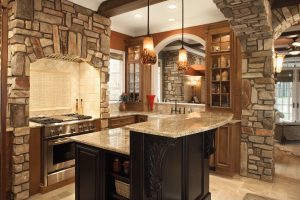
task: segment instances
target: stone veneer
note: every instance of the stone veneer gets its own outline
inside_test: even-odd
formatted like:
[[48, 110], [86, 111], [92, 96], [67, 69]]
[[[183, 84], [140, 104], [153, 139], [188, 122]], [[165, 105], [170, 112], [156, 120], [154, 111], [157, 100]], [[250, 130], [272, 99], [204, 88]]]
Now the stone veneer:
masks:
[[269, 1], [265, 0], [213, 0], [229, 20], [232, 28], [239, 38], [242, 44], [243, 57], [242, 64], [242, 84], [243, 88], [242, 101], [242, 122], [241, 157], [241, 175], [272, 182], [274, 173], [274, 143], [273, 139], [274, 131], [274, 119], [275, 89], [273, 59], [273, 51], [274, 39], [278, 38], [285, 29], [300, 22], [299, 17], [300, 5], [287, 7], [271, 10]]
[[273, 41], [271, 22], [270, 6], [267, 0], [214, 0], [217, 5], [229, 20], [232, 28], [240, 39], [242, 46], [243, 57], [242, 62], [242, 113], [241, 158], [241, 175], [263, 180], [272, 181], [274, 172], [274, 153], [273, 149], [274, 119], [274, 111], [275, 97], [274, 90], [273, 61], [272, 57]]
[[272, 9], [272, 24], [274, 32], [274, 40], [276, 40], [281, 34], [284, 31], [288, 28], [299, 23], [300, 21], [300, 3], [297, 5], [293, 6], [285, 7], [274, 9]]
[[[163, 85], [162, 92], [162, 101], [166, 98], [173, 101], [174, 100], [183, 101], [184, 99], [184, 92], [183, 94], [184, 86], [184, 72], [178, 72], [176, 63], [178, 60], [178, 51], [164, 51], [166, 52], [161, 52], [162, 60], [162, 65], [163, 69], [162, 76]], [[200, 62], [201, 65], [205, 62], [203, 57], [188, 52], [188, 62], [193, 65], [196, 61], [197, 58]]]
[[90, 10], [77, 5], [65, 0], [11, 0], [9, 3], [9, 48], [8, 97], [8, 118], [7, 122], [8, 126], [13, 127], [14, 133], [12, 167], [13, 171], [12, 178], [12, 190], [14, 199], [25, 199], [29, 197], [29, 136], [30, 130], [28, 126], [29, 110], [29, 92], [30, 88], [29, 77], [30, 63], [45, 57], [53, 57], [86, 62], [95, 67], [100, 68], [101, 74], [101, 102], [99, 106], [101, 109], [101, 117], [104, 118], [101, 122], [102, 128], [107, 128], [108, 124], [109, 108], [107, 87], [110, 44], [110, 20], [101, 16]]

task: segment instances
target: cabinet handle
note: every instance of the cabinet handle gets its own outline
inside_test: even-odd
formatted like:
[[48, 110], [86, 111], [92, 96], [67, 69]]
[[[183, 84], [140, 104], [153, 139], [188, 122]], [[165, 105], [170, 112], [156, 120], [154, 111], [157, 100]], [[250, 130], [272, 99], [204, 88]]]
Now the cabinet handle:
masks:
[[292, 105], [293, 107], [294, 108], [295, 108], [295, 104], [294, 101]]
[[297, 108], [299, 108], [299, 102], [297, 102]]

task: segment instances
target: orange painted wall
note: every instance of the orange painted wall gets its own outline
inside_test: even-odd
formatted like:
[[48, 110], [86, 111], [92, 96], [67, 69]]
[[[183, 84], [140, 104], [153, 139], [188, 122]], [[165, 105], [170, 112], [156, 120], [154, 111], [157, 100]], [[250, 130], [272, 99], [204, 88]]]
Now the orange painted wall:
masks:
[[[202, 38], [204, 40], [206, 40], [206, 33], [209, 28], [220, 27], [225, 26], [223, 27], [228, 27], [229, 23], [226, 21], [221, 21], [223, 22], [218, 22], [210, 24], [202, 25], [191, 27], [185, 28], [184, 31], [186, 33], [192, 34]], [[118, 50], [125, 51], [125, 41], [133, 38], [135, 38], [118, 32], [112, 31], [111, 34], [111, 48], [114, 49]], [[176, 29], [178, 30], [174, 30], [163, 32], [151, 34], [154, 40], [154, 44], [155, 46], [160, 42], [166, 38], [176, 34], [180, 34], [181, 33], [181, 29]]]
[[132, 37], [118, 32], [112, 31], [111, 30], [110, 46], [111, 49], [119, 50], [121, 51], [125, 51], [125, 40], [128, 40], [132, 38]]

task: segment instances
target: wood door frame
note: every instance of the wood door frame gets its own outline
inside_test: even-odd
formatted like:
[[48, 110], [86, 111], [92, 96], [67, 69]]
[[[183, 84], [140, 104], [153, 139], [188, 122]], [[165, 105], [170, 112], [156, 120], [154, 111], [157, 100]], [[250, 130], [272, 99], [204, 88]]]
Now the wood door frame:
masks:
[[7, 152], [8, 152], [7, 146], [8, 142], [8, 136], [6, 130], [6, 121], [7, 99], [7, 79], [8, 57], [8, 16], [7, 1], [0, 1], [2, 13], [2, 33], [1, 50], [2, 48], [1, 57], [1, 104], [0, 108], [1, 116], [1, 120], [0, 125], [1, 129], [0, 140], [1, 148], [0, 153], [1, 157], [0, 176], [1, 176], [0, 181], [0, 199], [4, 200], [8, 198], [8, 189], [9, 191], [8, 182], [9, 175], [8, 172], [8, 160], [9, 160]]

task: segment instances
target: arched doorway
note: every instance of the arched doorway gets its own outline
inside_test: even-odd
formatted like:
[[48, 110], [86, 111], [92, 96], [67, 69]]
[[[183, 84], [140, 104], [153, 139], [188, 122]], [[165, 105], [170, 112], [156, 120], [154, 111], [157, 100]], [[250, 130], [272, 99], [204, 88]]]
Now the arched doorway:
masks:
[[293, 6], [289, 6], [285, 7], [272, 9], [273, 17], [274, 43], [275, 55], [284, 55], [283, 67], [281, 72], [276, 73], [275, 92], [275, 106], [276, 110], [275, 115], [274, 155], [275, 165], [275, 176], [279, 178], [287, 178], [299, 181], [300, 179], [300, 171], [299, 167], [300, 163], [300, 153], [299, 155], [300, 147], [300, 112], [299, 108], [300, 96], [300, 55], [298, 42], [300, 41], [300, 20], [299, 15], [300, 11]]
[[[159, 101], [163, 101], [162, 96], [162, 92], [161, 88], [163, 88], [162, 81], [162, 75], [161, 66], [158, 66], [162, 64], [160, 58], [157, 64], [152, 66], [152, 93], [154, 94], [158, 97]], [[183, 35], [179, 34], [175, 34], [168, 37], [167, 37], [161, 41], [155, 46], [155, 50], [158, 55], [159, 55], [162, 50], [168, 45], [177, 41], [181, 41]], [[200, 37], [196, 35], [187, 33], [184, 34], [185, 41], [192, 41], [202, 46], [205, 51], [206, 48], [206, 41]], [[202, 57], [205, 57], [205, 52], [203, 52]], [[189, 50], [193, 51], [192, 49]], [[178, 49], [180, 48], [179, 46]]]

